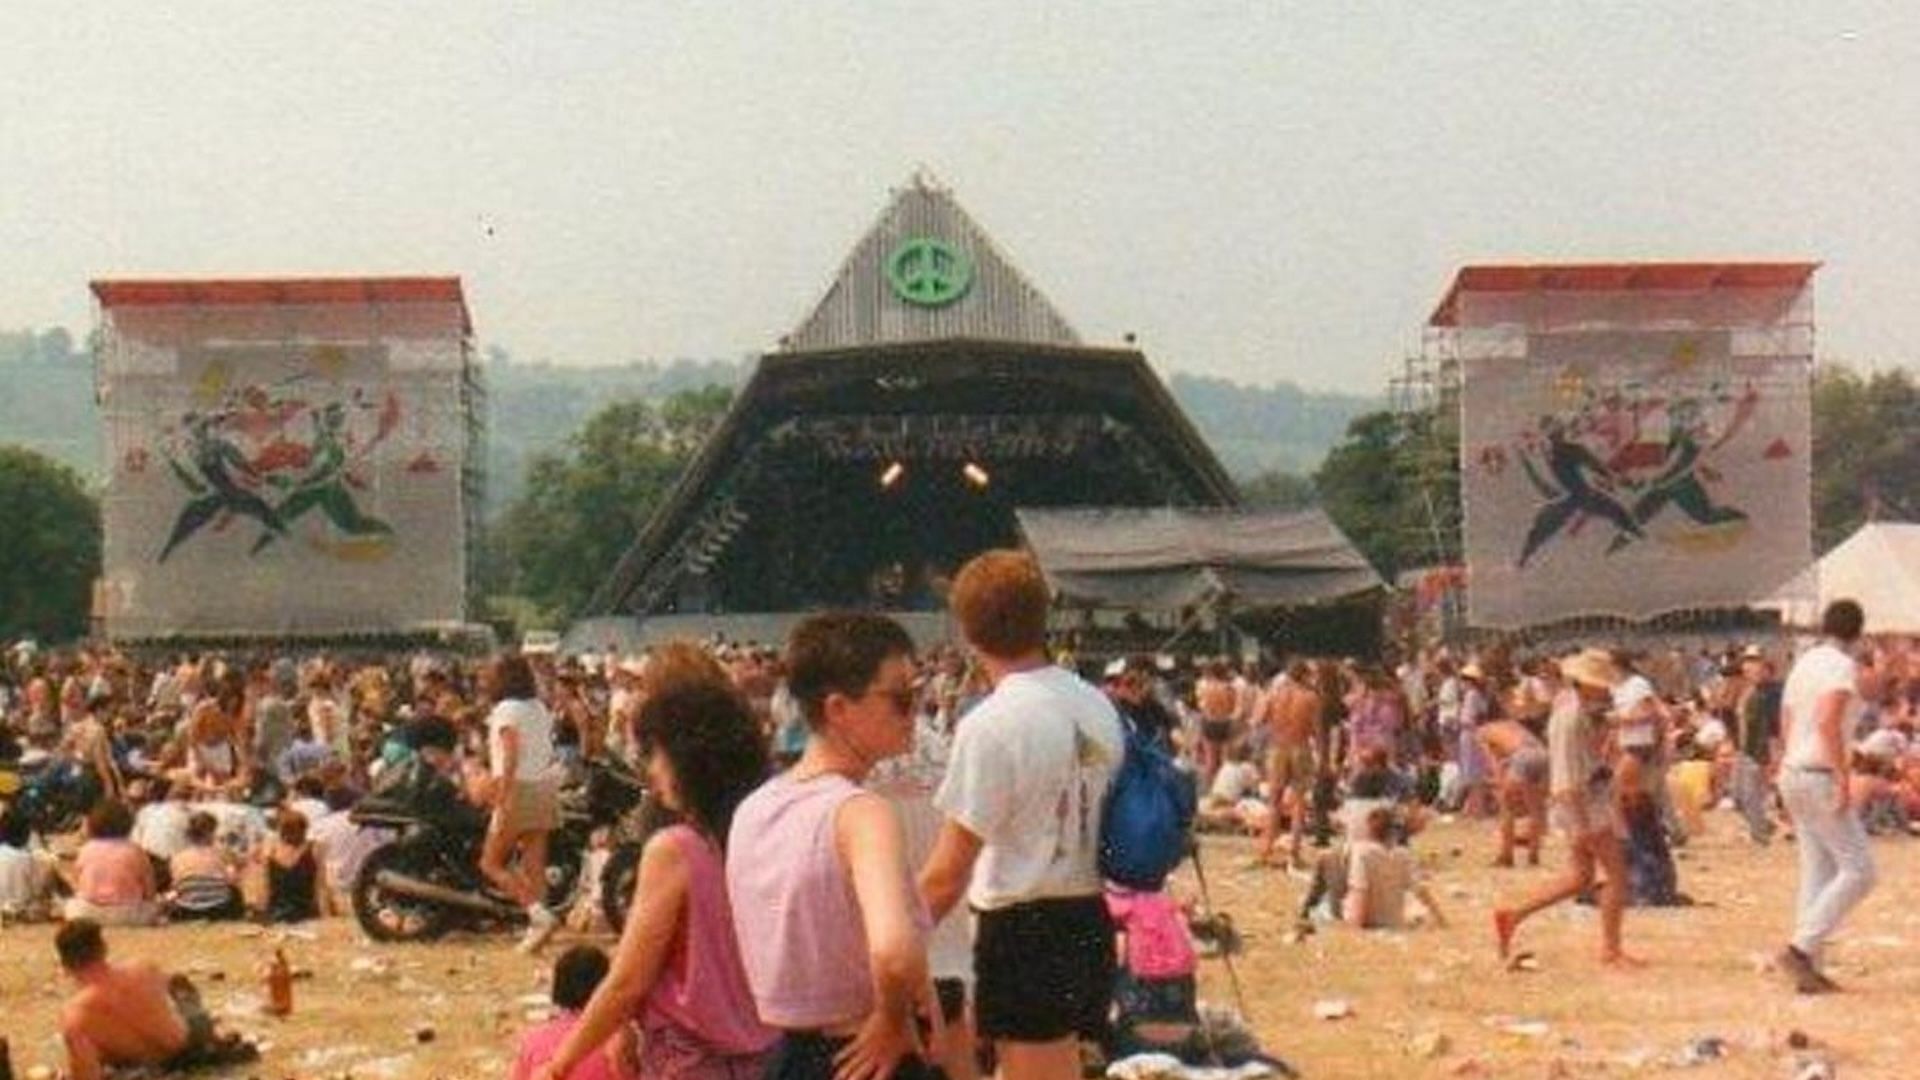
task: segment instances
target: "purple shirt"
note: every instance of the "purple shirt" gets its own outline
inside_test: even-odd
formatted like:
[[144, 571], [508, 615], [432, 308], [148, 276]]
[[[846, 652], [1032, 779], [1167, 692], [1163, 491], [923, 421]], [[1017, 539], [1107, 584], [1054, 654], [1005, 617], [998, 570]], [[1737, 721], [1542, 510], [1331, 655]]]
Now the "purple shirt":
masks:
[[835, 822], [839, 808], [864, 790], [845, 777], [830, 773], [796, 782], [788, 772], [774, 778], [750, 795], [735, 813], [727, 847], [726, 872], [736, 934], [746, 975], [761, 1020], [774, 1027], [792, 1030], [819, 1029], [861, 1020], [874, 1008], [869, 951], [859, 904], [836, 842]]

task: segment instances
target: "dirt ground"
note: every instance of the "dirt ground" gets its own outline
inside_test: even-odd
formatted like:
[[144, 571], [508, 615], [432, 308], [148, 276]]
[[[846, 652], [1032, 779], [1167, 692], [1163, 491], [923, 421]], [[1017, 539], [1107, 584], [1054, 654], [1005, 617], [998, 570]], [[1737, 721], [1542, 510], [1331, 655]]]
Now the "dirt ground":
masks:
[[[1251, 1018], [1267, 1047], [1313, 1078], [1624, 1076], [1787, 1077], [1797, 1053], [1786, 1046], [1791, 1031], [1807, 1034], [1847, 1078], [1916, 1076], [1905, 1029], [1920, 983], [1920, 841], [1877, 840], [1882, 885], [1848, 925], [1831, 968], [1848, 992], [1824, 998], [1798, 999], [1760, 965], [1784, 934], [1795, 877], [1791, 844], [1753, 849], [1723, 812], [1681, 857], [1682, 886], [1701, 903], [1696, 908], [1628, 912], [1627, 947], [1652, 963], [1644, 972], [1614, 973], [1599, 966], [1594, 912], [1570, 906], [1543, 914], [1521, 930], [1520, 948], [1537, 955], [1540, 971], [1508, 972], [1494, 959], [1489, 914], [1492, 904], [1545, 880], [1563, 855], [1551, 845], [1545, 870], [1490, 870], [1488, 828], [1442, 822], [1416, 841], [1452, 925], [1391, 934], [1364, 934], [1333, 928], [1289, 942], [1290, 913], [1304, 885], [1281, 872], [1249, 867], [1247, 841], [1210, 837], [1203, 854], [1215, 905], [1232, 914], [1247, 940], [1236, 965]], [[262, 969], [278, 935], [233, 925], [110, 932], [115, 956], [146, 958], [195, 976], [216, 1012], [265, 1043], [264, 1062], [230, 1074], [237, 1077], [496, 1077], [504, 1075], [512, 1039], [545, 1000], [546, 965], [515, 953], [505, 938], [459, 938], [417, 948], [365, 944], [350, 920], [335, 920], [297, 929], [280, 941], [294, 966], [312, 973], [297, 982], [295, 1014], [281, 1021], [260, 1015]], [[53, 1022], [66, 990], [44, 925], [0, 930], [0, 1031], [12, 1044], [16, 1073], [61, 1063]], [[1725, 1041], [1725, 1057], [1692, 1068], [1679, 1063], [1690, 1042], [1708, 1035]], [[1230, 1001], [1229, 980], [1219, 960], [1203, 961], [1203, 998]], [[1349, 1002], [1351, 1016], [1317, 1020], [1317, 1002]], [[1193, 891], [1190, 870], [1175, 887]]]

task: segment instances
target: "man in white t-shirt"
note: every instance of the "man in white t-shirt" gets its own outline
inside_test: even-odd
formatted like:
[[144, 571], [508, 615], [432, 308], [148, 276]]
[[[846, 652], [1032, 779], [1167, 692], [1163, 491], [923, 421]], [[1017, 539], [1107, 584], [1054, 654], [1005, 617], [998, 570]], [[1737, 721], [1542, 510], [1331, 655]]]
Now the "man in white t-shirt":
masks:
[[1820, 970], [1821, 948], [1848, 912], [1870, 893], [1877, 875], [1862, 822], [1850, 804], [1849, 749], [1853, 742], [1859, 704], [1857, 665], [1851, 651], [1863, 631], [1864, 615], [1858, 602], [1839, 599], [1828, 606], [1822, 618], [1823, 639], [1796, 659], [1783, 688], [1781, 719], [1785, 747], [1777, 788], [1793, 824], [1800, 857], [1800, 882], [1793, 939], [1780, 955], [1779, 963], [1800, 993], [1820, 993], [1838, 989]]
[[985, 552], [962, 568], [951, 587], [950, 608], [993, 686], [993, 692], [960, 721], [934, 805], [946, 818], [919, 883], [934, 919], [943, 918], [964, 896], [978, 915], [974, 953], [977, 1029], [982, 1038], [993, 1040], [1004, 1080], [1076, 1080], [1082, 1073], [1077, 1039], [1104, 1036], [1111, 1001], [1116, 955], [1097, 862], [1103, 797], [1125, 751], [1116, 709], [1100, 691], [1048, 661], [1045, 637], [1050, 595], [1036, 562], [1022, 551]]

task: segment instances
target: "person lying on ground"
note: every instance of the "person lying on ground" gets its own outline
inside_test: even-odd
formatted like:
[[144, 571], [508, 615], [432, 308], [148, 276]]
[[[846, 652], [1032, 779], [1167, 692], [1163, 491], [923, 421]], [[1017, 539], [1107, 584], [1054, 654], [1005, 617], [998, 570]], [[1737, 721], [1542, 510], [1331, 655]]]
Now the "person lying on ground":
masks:
[[55, 946], [63, 969], [79, 988], [61, 1009], [60, 1034], [67, 1052], [69, 1080], [101, 1080], [110, 1068], [152, 1067], [168, 1072], [258, 1060], [257, 1049], [235, 1036], [218, 1034], [193, 985], [184, 976], [169, 976], [151, 963], [113, 964], [99, 924], [86, 918], [65, 923], [55, 935]]

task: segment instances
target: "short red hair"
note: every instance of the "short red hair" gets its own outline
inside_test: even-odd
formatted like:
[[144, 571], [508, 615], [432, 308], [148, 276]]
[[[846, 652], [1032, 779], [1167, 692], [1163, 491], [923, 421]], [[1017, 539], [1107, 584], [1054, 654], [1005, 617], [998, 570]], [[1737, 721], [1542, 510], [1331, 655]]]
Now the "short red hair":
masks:
[[953, 582], [948, 604], [967, 642], [985, 654], [1002, 659], [1016, 659], [1044, 649], [1051, 594], [1037, 562], [1027, 551], [1000, 549], [981, 553], [961, 568]]

